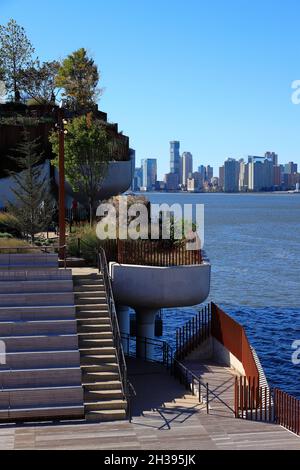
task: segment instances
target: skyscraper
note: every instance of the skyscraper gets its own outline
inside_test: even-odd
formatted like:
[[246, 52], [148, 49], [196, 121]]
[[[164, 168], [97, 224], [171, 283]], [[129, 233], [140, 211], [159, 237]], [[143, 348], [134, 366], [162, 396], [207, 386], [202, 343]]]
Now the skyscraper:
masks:
[[227, 192], [238, 192], [239, 188], [239, 170], [240, 164], [237, 160], [230, 158], [229, 158], [225, 161], [224, 166], [224, 191]]
[[180, 166], [181, 168], [180, 161], [180, 142], [178, 141], [173, 141], [171, 142], [170, 143], [170, 172], [178, 175], [178, 179], [180, 182]]
[[203, 184], [205, 180], [206, 182], [206, 177], [207, 177], [206, 173], [206, 169], [204, 165], [200, 165], [198, 168], [198, 172], [201, 174], [203, 182]]
[[144, 159], [143, 161], [142, 159], [143, 177], [143, 187], [148, 189], [146, 190], [151, 190], [155, 189], [155, 186], [157, 178], [157, 160], [155, 159]]
[[290, 162], [284, 166], [284, 173], [287, 174], [292, 174], [297, 173], [298, 167], [298, 165], [293, 162]]
[[182, 184], [185, 186], [187, 186], [187, 181], [191, 176], [193, 172], [193, 157], [191, 153], [189, 152], [184, 152], [182, 155]]
[[273, 165], [276, 166], [278, 165], [278, 154], [274, 153], [276, 152], [271, 152], [269, 151], [265, 153], [265, 158], [270, 159], [273, 161]]
[[273, 188], [274, 184], [274, 166], [272, 157], [263, 157], [252, 156], [248, 157], [249, 171], [249, 190], [256, 191], [269, 190]]
[[213, 166], [212, 168], [209, 164], [206, 168], [206, 179], [210, 184], [212, 177], [213, 179]]
[[224, 173], [225, 173], [224, 169], [224, 165], [220, 167], [219, 168], [219, 186], [223, 191], [224, 189]]

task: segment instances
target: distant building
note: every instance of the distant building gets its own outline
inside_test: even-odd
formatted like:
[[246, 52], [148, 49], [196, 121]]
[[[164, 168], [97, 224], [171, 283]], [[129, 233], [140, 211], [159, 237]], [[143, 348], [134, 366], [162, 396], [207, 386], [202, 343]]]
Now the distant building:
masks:
[[170, 173], [175, 174], [178, 176], [178, 181], [180, 182], [181, 165], [180, 150], [180, 142], [178, 141], [171, 141], [170, 144]]
[[140, 189], [143, 185], [143, 168], [141, 167], [135, 169], [133, 183], [133, 191], [139, 191]]
[[248, 190], [249, 182], [249, 165], [250, 164], [246, 163], [243, 159], [239, 161], [239, 191], [244, 192]]
[[274, 153], [276, 152], [271, 152], [269, 151], [265, 153], [265, 158], [270, 159], [273, 161], [273, 165], [276, 166], [278, 165], [278, 154]]
[[201, 175], [203, 183], [206, 181], [207, 177], [206, 171], [206, 167], [204, 165], [200, 165], [198, 168], [198, 171]]
[[142, 160], [143, 176], [143, 187], [148, 189], [146, 190], [151, 190], [155, 189], [155, 185], [157, 180], [157, 160], [152, 158], [150, 159], [146, 159]]
[[255, 156], [248, 157], [249, 171], [249, 191], [264, 191], [273, 189], [274, 185], [274, 167], [272, 158], [260, 157]]
[[205, 178], [210, 184], [211, 182], [212, 177], [213, 179], [213, 166], [212, 168], [209, 164], [206, 168], [206, 178]]
[[190, 177], [191, 178], [193, 171], [193, 157], [191, 153], [189, 152], [184, 152], [182, 155], [182, 179], [181, 183], [186, 187], [187, 185], [187, 181]]
[[220, 167], [219, 168], [219, 187], [220, 189], [224, 190], [224, 176], [225, 170], [224, 165]]
[[224, 191], [227, 192], [238, 192], [239, 190], [239, 162], [233, 158], [229, 158], [225, 161], [224, 166]]
[[166, 189], [166, 185], [164, 181], [156, 181], [155, 190], [158, 191], [164, 191]]
[[284, 174], [293, 174], [298, 172], [298, 165], [293, 162], [290, 162], [285, 165], [284, 166]]
[[279, 187], [282, 185], [283, 181], [283, 176], [282, 167], [279, 165], [273, 167], [274, 177], [273, 181], [274, 187], [280, 188]]
[[165, 175], [165, 179], [164, 179], [167, 192], [168, 191], [174, 191], [178, 190], [179, 186], [179, 177], [177, 174], [173, 173], [169, 173]]

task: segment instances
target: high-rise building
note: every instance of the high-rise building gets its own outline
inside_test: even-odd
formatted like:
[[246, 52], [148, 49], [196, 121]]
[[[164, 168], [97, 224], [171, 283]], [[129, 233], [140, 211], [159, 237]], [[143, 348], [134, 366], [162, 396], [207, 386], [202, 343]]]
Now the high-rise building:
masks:
[[200, 165], [198, 168], [198, 171], [201, 175], [203, 183], [206, 181], [207, 177], [206, 171], [206, 167], [204, 165]]
[[247, 163], [242, 159], [239, 162], [240, 165], [239, 170], [239, 191], [247, 191], [249, 183], [249, 164]]
[[223, 191], [224, 189], [224, 171], [225, 173], [224, 165], [220, 167], [219, 168], [219, 186]]
[[255, 156], [250, 156], [252, 157], [248, 157], [249, 167], [249, 190], [254, 191], [271, 190], [274, 186], [274, 166], [272, 158], [268, 158]]
[[280, 165], [278, 165], [273, 167], [274, 174], [274, 178], [273, 182], [275, 187], [280, 187], [283, 181], [282, 173], [282, 169]]
[[166, 174], [164, 179], [165, 185], [167, 191], [177, 191], [179, 186], [179, 178], [177, 174], [173, 173], [170, 173]]
[[293, 162], [290, 162], [284, 165], [284, 174], [292, 174], [297, 173], [298, 169], [298, 165]]
[[142, 160], [143, 176], [143, 187], [147, 189], [147, 190], [151, 190], [155, 189], [155, 186], [157, 178], [157, 160], [152, 158], [150, 159], [146, 159]]
[[229, 158], [225, 161], [224, 166], [224, 191], [227, 192], [238, 192], [239, 188], [239, 167], [240, 165], [238, 161], [232, 158]]
[[184, 186], [187, 186], [187, 181], [191, 176], [193, 172], [193, 157], [191, 153], [189, 152], [184, 152], [182, 155], [182, 181], [181, 181]]
[[139, 191], [140, 189], [143, 185], [143, 168], [141, 167], [137, 168], [136, 167], [134, 174], [133, 187], [133, 191]]
[[213, 166], [212, 168], [209, 164], [206, 168], [206, 182], [207, 180], [210, 184], [212, 177], [213, 179]]
[[181, 170], [180, 172], [181, 167], [180, 150], [180, 142], [178, 141], [171, 141], [170, 144], [170, 173], [176, 174], [178, 175], [178, 179], [180, 182], [180, 176]]
[[276, 166], [278, 165], [278, 154], [274, 153], [276, 152], [271, 152], [269, 151], [265, 153], [265, 158], [270, 159], [273, 161], [273, 165]]

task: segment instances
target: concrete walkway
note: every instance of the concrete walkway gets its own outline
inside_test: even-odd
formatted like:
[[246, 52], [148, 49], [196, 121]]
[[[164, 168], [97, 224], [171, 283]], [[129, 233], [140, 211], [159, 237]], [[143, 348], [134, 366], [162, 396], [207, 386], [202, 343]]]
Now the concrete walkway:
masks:
[[[182, 363], [197, 376], [201, 379], [202, 383], [208, 384], [210, 393], [209, 394], [209, 406], [210, 414], [217, 416], [232, 417], [234, 416], [234, 389], [236, 373], [231, 369], [220, 365], [212, 360], [206, 360], [205, 365], [196, 360], [186, 360]], [[205, 390], [202, 391], [205, 395]]]
[[[163, 367], [134, 361], [129, 361], [130, 378], [136, 389], [137, 395], [133, 409], [133, 420], [132, 425], [125, 421], [111, 423], [89, 424], [53, 425], [17, 427], [12, 426], [0, 427], [0, 449], [90, 449], [117, 450], [161, 450], [234, 449], [295, 449], [300, 450], [300, 438], [277, 425], [235, 419], [230, 413], [223, 415], [211, 404], [211, 414], [207, 415], [205, 409], [198, 403], [196, 398], [186, 394], [185, 389], [167, 373]], [[225, 397], [226, 384], [224, 381], [224, 391], [220, 394]]]

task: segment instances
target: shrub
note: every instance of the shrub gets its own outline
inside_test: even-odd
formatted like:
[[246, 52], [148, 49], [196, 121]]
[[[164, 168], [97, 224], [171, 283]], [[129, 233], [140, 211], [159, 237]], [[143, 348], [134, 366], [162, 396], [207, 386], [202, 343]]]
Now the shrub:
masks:
[[90, 264], [95, 264], [95, 254], [100, 244], [96, 234], [96, 226], [84, 225], [86, 226], [81, 227], [74, 233], [68, 238], [67, 245], [68, 253], [72, 256], [78, 256], [78, 237], [81, 241], [80, 244], [80, 248], [81, 256]]
[[19, 225], [17, 218], [11, 214], [6, 212], [0, 212], [0, 231], [8, 233], [18, 238], [19, 237], [21, 236]]
[[[15, 253], [30, 253], [31, 251], [25, 248], [29, 248], [30, 246], [28, 243], [23, 240], [12, 238], [0, 238], [0, 252], [1, 253], [3, 254], [8, 253], [14, 254]], [[1, 249], [2, 248], [10, 248], [10, 250], [5, 250]], [[14, 250], [14, 248], [19, 248], [18, 250]]]
[[12, 237], [14, 236], [9, 233], [3, 232], [5, 233], [1, 232], [0, 233], [0, 239], [9, 239], [14, 238]]

